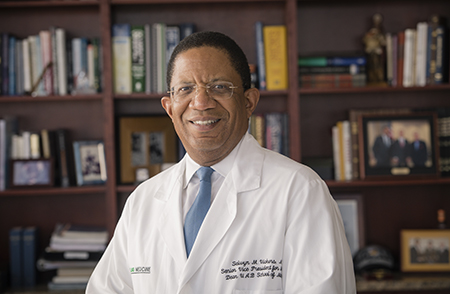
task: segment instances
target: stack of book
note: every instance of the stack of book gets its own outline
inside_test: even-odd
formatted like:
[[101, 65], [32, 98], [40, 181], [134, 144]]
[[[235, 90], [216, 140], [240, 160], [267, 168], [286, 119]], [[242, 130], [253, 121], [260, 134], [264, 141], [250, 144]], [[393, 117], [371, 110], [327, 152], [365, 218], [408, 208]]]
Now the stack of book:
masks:
[[386, 34], [386, 63], [387, 81], [391, 86], [401, 86], [405, 87], [422, 86], [437, 84], [448, 83], [448, 77], [449, 69], [448, 60], [449, 56], [448, 43], [448, 29], [446, 21], [443, 17], [436, 15], [432, 15], [429, 21], [422, 21], [417, 23], [415, 27], [411, 27], [396, 33], [391, 32]]
[[52, 27], [22, 39], [10, 33], [0, 33], [1, 63], [0, 78], [2, 82], [0, 86], [0, 95], [6, 96], [25, 95], [41, 96], [77, 94], [89, 94], [101, 92], [101, 46], [99, 37], [89, 39], [85, 37], [67, 38], [65, 29], [57, 27]]
[[48, 285], [50, 289], [84, 289], [95, 266], [100, 259], [106, 247], [108, 240], [108, 234], [105, 228], [90, 226], [80, 226], [69, 224], [57, 224], [54, 231], [51, 236], [50, 243], [38, 261], [38, 269], [42, 271], [53, 270], [57, 270], [56, 274]]
[[366, 57], [363, 55], [343, 56], [335, 55], [322, 55], [324, 56], [299, 57], [298, 61], [299, 73], [299, 86], [302, 88], [341, 88], [362, 87], [366, 85]]
[[183, 38], [195, 32], [195, 24], [191, 23], [185, 23], [177, 25], [168, 25], [164, 23], [159, 23], [139, 25], [131, 25], [126, 23], [112, 25], [112, 47], [114, 78], [114, 91], [118, 94], [145, 93], [164, 93], [167, 91], [166, 80], [166, 70], [167, 64], [174, 49]]
[[255, 114], [251, 116], [250, 121], [248, 132], [254, 136], [261, 146], [287, 156], [289, 156], [289, 136], [288, 115], [285, 113], [281, 113], [271, 112], [273, 113], [259, 114]]

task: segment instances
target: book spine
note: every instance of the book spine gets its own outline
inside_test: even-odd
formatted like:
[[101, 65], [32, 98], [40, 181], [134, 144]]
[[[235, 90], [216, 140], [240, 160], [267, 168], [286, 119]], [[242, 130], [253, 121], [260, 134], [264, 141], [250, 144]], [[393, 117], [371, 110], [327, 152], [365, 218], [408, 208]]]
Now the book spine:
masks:
[[58, 92], [56, 92], [60, 95], [68, 95], [67, 82], [67, 64], [66, 41], [66, 35], [65, 30], [61, 28], [57, 28], [55, 32], [56, 57], [57, 60]]
[[1, 84], [3, 96], [4, 95], [9, 95], [9, 89], [8, 91], [9, 83], [9, 56], [8, 58], [9, 52], [9, 34], [3, 32], [2, 37], [2, 54], [1, 58], [2, 62], [2, 69], [1, 67], [2, 73], [2, 86]]
[[398, 76], [397, 78], [398, 72], [398, 35], [396, 34], [395, 33], [392, 37], [392, 77], [391, 86], [395, 87], [397, 86]]
[[29, 40], [30, 39], [26, 39], [22, 40], [22, 45], [23, 65], [23, 69], [24, 75], [23, 82], [24, 92], [30, 92], [32, 87], [31, 72], [30, 48]]
[[416, 29], [406, 29], [405, 32], [404, 58], [403, 79], [403, 87], [410, 87], [414, 86], [414, 73], [415, 69], [414, 65], [415, 53], [414, 54], [415, 48], [415, 43]]
[[180, 29], [180, 40], [181, 40], [192, 34], [196, 31], [196, 27], [195, 23], [191, 23], [187, 22], [189, 23], [183, 23], [179, 25]]
[[23, 244], [23, 285], [27, 287], [34, 286], [36, 285], [36, 257], [37, 231], [36, 227], [29, 227], [24, 229], [23, 234], [22, 240]]
[[24, 93], [24, 71], [23, 46], [23, 42], [21, 39], [17, 39], [19, 40], [16, 40], [16, 49], [15, 47], [16, 55], [15, 54], [16, 62], [15, 64], [16, 66], [15, 72], [16, 78], [16, 95], [23, 95]]
[[415, 86], [426, 86], [426, 68], [427, 56], [426, 58], [427, 50], [427, 40], [428, 26], [427, 22], [419, 22], [417, 25], [416, 52], [415, 59], [416, 57], [415, 64]]
[[53, 95], [53, 78], [52, 55], [52, 47], [51, 34], [49, 30], [43, 30], [45, 31], [40, 31], [39, 36], [40, 36], [41, 52], [43, 66], [42, 66], [44, 74], [43, 78], [44, 88], [46, 95]]
[[345, 152], [344, 135], [344, 130], [343, 121], [339, 121], [338, 123], [337, 121], [338, 133], [339, 157], [339, 166], [340, 168], [339, 173], [340, 177], [336, 180], [341, 180], [339, 181], [345, 180], [345, 174], [346, 176], [345, 169], [345, 165], [344, 156]]
[[447, 35], [447, 29], [443, 26], [439, 26], [436, 31], [436, 69], [433, 80], [435, 84], [441, 84], [447, 81], [446, 71], [448, 70], [448, 66], [447, 59], [448, 55], [447, 44], [448, 40]]
[[96, 93], [100, 93], [102, 90], [102, 75], [101, 46], [100, 38], [92, 38], [91, 43], [92, 48], [93, 52], [93, 89], [94, 89]]
[[359, 65], [351, 64], [353, 65], [333, 66], [305, 66], [299, 67], [299, 75], [310, 74], [351, 74], [366, 73], [366, 66], [364, 65]]
[[404, 60], [404, 55], [405, 51], [404, 47], [405, 43], [405, 31], [401, 31], [397, 34], [398, 38], [398, 42], [397, 53], [398, 58], [397, 61], [397, 86], [403, 86], [403, 80]]
[[386, 43], [386, 73], [387, 83], [392, 86], [393, 74], [393, 45], [392, 41], [393, 36], [390, 32], [385, 35]]
[[266, 90], [266, 72], [265, 59], [264, 46], [263, 27], [263, 23], [259, 21], [255, 23], [256, 39], [256, 49], [257, 61], [258, 83], [258, 88], [261, 90]]
[[318, 56], [316, 57], [300, 57], [298, 60], [298, 66], [302, 67], [315, 66], [347, 66], [354, 65], [365, 66], [367, 62], [366, 57], [362, 56], [337, 56], [333, 57], [329, 56]]
[[145, 31], [144, 26], [136, 26], [131, 26], [131, 66], [132, 88], [132, 92], [137, 93], [141, 93], [146, 91], [145, 87], [146, 85], [145, 81], [146, 77], [146, 71], [145, 64], [146, 66], [145, 53]]
[[352, 178], [352, 159], [351, 132], [351, 126], [349, 121], [347, 120], [346, 120], [342, 122], [343, 134], [342, 132], [343, 138], [342, 137], [343, 143], [343, 150], [344, 148], [343, 157], [345, 175], [344, 178], [346, 180], [351, 180]]
[[271, 150], [279, 153], [283, 153], [283, 132], [282, 117], [281, 113], [269, 113], [265, 115], [266, 127], [266, 140], [267, 148]]
[[57, 49], [57, 48], [56, 32], [57, 28], [53, 26], [51, 27], [50, 28], [51, 48], [52, 68], [52, 74], [53, 94], [58, 96], [59, 92], [59, 63]]
[[130, 94], [132, 91], [131, 64], [131, 26], [128, 24], [114, 24], [112, 30], [112, 47], [113, 59], [114, 81], [114, 87], [115, 93], [122, 94]]
[[152, 53], [151, 48], [152, 50], [151, 43], [152, 38], [151, 33], [151, 27], [149, 24], [145, 24], [144, 26], [145, 54], [145, 91], [147, 94], [152, 93], [153, 89], [152, 88]]
[[272, 26], [263, 26], [264, 47], [266, 64], [266, 83], [267, 90], [286, 90], [288, 86], [287, 54], [287, 35], [286, 26], [282, 25]]
[[336, 181], [340, 180], [341, 176], [341, 169], [340, 154], [339, 133], [339, 129], [337, 125], [332, 126], [332, 139], [333, 153], [334, 173], [334, 177]]
[[22, 244], [22, 239], [23, 227], [16, 227], [11, 229], [9, 233], [10, 255], [10, 283], [12, 288], [17, 288], [23, 285], [22, 265], [23, 267]]
[[16, 94], [16, 75], [15, 71], [16, 63], [16, 39], [14, 36], [10, 36], [9, 39], [9, 46], [8, 51], [9, 49], [8, 57], [9, 61], [8, 62], [9, 66], [8, 67], [8, 71], [9, 79], [8, 77], [9, 82], [8, 89], [8, 95], [13, 96]]
[[166, 26], [165, 36], [166, 38], [166, 68], [169, 61], [173, 51], [175, 48], [179, 43], [181, 39], [181, 35], [179, 26], [174, 25], [170, 25], [172, 26]]

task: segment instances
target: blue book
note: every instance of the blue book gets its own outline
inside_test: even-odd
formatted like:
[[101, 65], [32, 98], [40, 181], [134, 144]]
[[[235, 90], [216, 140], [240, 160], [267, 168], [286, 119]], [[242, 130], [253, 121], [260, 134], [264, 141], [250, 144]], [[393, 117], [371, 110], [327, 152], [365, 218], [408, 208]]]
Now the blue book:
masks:
[[36, 286], [36, 254], [37, 232], [37, 227], [28, 227], [23, 230], [22, 238], [23, 254], [23, 286]]
[[317, 57], [300, 57], [298, 60], [298, 66], [340, 66], [361, 65], [366, 65], [366, 56], [319, 56]]
[[257, 87], [261, 90], [266, 90], [266, 71], [265, 64], [264, 49], [263, 28], [263, 23], [259, 21], [255, 23], [256, 39], [256, 49], [257, 63], [258, 83], [259, 87]]
[[23, 277], [22, 276], [22, 268], [23, 264], [22, 251], [22, 239], [23, 227], [15, 227], [10, 230], [9, 234], [10, 248], [10, 283], [12, 288], [17, 288], [22, 286]]
[[0, 85], [2, 88], [2, 94], [5, 95], [9, 95], [9, 89], [8, 91], [9, 83], [9, 56], [8, 58], [9, 52], [9, 34], [7, 33], [3, 33], [2, 36], [2, 53], [1, 57], [2, 63], [1, 61], [2, 81], [2, 85]]
[[16, 94], [16, 70], [15, 72], [16, 66], [16, 39], [14, 36], [10, 36], [9, 39], [9, 51], [8, 56], [9, 60], [8, 63], [9, 67], [8, 68], [9, 81], [8, 90], [8, 95], [13, 96]]

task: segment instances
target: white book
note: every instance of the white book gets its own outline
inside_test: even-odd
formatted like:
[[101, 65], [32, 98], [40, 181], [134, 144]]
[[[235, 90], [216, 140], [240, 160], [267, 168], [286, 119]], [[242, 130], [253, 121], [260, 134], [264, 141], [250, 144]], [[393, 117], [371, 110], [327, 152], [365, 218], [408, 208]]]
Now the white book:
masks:
[[24, 39], [22, 42], [23, 51], [22, 49], [23, 58], [23, 71], [24, 75], [23, 79], [24, 83], [24, 91], [26, 92], [30, 92], [32, 87], [31, 72], [32, 68], [31, 67], [30, 52], [29, 39]]
[[419, 22], [417, 25], [416, 49], [415, 77], [415, 86], [426, 86], [426, 71], [427, 55], [428, 23], [426, 22]]
[[113, 72], [114, 78], [114, 89], [115, 93], [122, 94], [128, 94], [132, 93], [132, 86], [131, 63], [131, 26], [128, 24], [113, 24], [112, 45]]
[[31, 133], [30, 136], [30, 158], [33, 159], [38, 159], [41, 157], [40, 142], [40, 136], [36, 133]]
[[336, 181], [340, 180], [341, 176], [340, 173], [341, 167], [340, 156], [339, 129], [337, 125], [332, 126], [332, 138], [333, 152], [334, 172], [335, 179]]
[[154, 90], [158, 93], [164, 93], [166, 88], [165, 74], [166, 64], [166, 35], [165, 33], [166, 29], [166, 25], [163, 23], [154, 23], [153, 26], [153, 32], [155, 35], [156, 44], [154, 44], [156, 49], [156, 64], [154, 65], [156, 68], [156, 87]]
[[410, 87], [414, 86], [415, 82], [415, 73], [414, 75], [415, 67], [415, 49], [416, 41], [415, 43], [416, 35], [416, 29], [406, 29], [405, 32], [404, 56], [404, 61], [403, 84], [404, 87]]
[[21, 159], [31, 159], [31, 141], [30, 136], [31, 138], [31, 132], [27, 131], [23, 131], [22, 134], [22, 145], [23, 147], [21, 149], [22, 152], [20, 156]]
[[46, 95], [44, 88], [44, 84], [42, 79], [39, 81], [43, 70], [42, 61], [40, 39], [39, 35], [33, 35], [29, 36], [30, 50], [31, 71], [32, 83], [32, 87], [36, 85], [33, 95], [36, 96], [42, 96]]
[[343, 152], [344, 174], [344, 179], [347, 180], [351, 180], [352, 178], [352, 162], [351, 147], [352, 149], [351, 142], [351, 132], [350, 123], [348, 120], [344, 120], [343, 122], [342, 120], [342, 140]]
[[51, 34], [49, 30], [43, 30], [39, 32], [41, 49], [42, 62], [42, 66], [44, 74], [43, 78], [44, 88], [46, 95], [53, 95], [53, 69], [51, 65], [52, 61]]
[[56, 35], [56, 49], [57, 53], [56, 55], [57, 59], [58, 89], [58, 95], [67, 95], [68, 91], [67, 86], [67, 66], [66, 37], [65, 30], [61, 28], [57, 28], [55, 33]]

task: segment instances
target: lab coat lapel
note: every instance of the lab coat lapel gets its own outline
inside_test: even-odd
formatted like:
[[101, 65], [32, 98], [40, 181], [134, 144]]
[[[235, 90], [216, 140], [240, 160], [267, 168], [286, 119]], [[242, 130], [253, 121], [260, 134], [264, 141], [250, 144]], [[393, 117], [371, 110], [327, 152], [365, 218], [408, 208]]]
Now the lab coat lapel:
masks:
[[180, 273], [185, 265], [186, 259], [186, 252], [184, 242], [184, 237], [182, 219], [181, 190], [182, 192], [183, 179], [185, 162], [183, 159], [178, 165], [173, 168], [177, 169], [169, 174], [170, 178], [165, 181], [167, 184], [162, 186], [156, 194], [155, 197], [162, 201], [167, 201], [159, 221], [158, 227], [163, 240], [166, 244], [169, 252], [172, 257], [173, 258], [177, 268], [177, 272]]
[[259, 188], [260, 184], [262, 164], [264, 156], [260, 148], [256, 148], [258, 152], [250, 146], [254, 143], [259, 144], [252, 138], [245, 137], [243, 142], [237, 155], [232, 169], [225, 179], [202, 225], [198, 234], [189, 258], [187, 261], [180, 280], [180, 291], [205, 261], [227, 232], [231, 226], [237, 214], [237, 198], [239, 193]]

